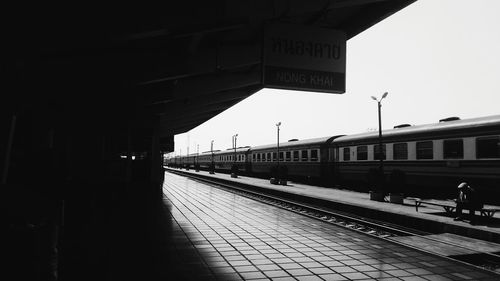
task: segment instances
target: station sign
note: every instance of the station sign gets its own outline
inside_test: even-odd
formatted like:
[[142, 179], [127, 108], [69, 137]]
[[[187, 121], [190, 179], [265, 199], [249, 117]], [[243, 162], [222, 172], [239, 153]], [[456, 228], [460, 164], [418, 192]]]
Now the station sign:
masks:
[[308, 91], [335, 93], [345, 93], [346, 48], [346, 38], [345, 33], [337, 30], [299, 25], [289, 24], [272, 24], [266, 28], [264, 37], [263, 60], [263, 81], [264, 87]]

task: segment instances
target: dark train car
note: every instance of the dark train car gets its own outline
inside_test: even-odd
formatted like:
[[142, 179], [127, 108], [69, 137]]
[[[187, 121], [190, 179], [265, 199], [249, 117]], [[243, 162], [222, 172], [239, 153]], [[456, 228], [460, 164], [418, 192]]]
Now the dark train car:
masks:
[[[500, 186], [500, 115], [462, 120], [455, 118], [443, 119], [438, 123], [414, 126], [397, 126], [393, 129], [383, 131], [383, 159], [385, 177], [390, 183], [391, 175], [397, 173], [404, 176], [404, 186], [413, 188], [421, 193], [435, 195], [454, 195], [457, 184], [461, 181], [468, 181], [477, 189], [484, 194], [498, 194]], [[378, 131], [340, 137], [334, 140], [333, 144], [336, 152], [337, 165], [338, 173], [344, 182], [366, 182], [369, 171], [379, 167], [378, 149]]]
[[195, 168], [195, 166], [197, 161], [198, 155], [197, 153], [193, 153], [182, 157], [183, 161], [182, 162], [182, 167], [187, 169], [191, 169]]
[[216, 171], [226, 172], [230, 172], [233, 165], [237, 166], [239, 171], [247, 171], [247, 155], [250, 148], [249, 145], [245, 147], [241, 147], [234, 149], [235, 148], [226, 149], [228, 150], [214, 152], [214, 162]]
[[[288, 178], [293, 179], [306, 179], [315, 182], [319, 182], [331, 177], [333, 174], [333, 150], [331, 150], [331, 142], [336, 137], [323, 137], [314, 139], [300, 140], [293, 140], [284, 143], [280, 143], [279, 152], [280, 166], [286, 167]], [[252, 173], [262, 176], [270, 176], [273, 168], [277, 166], [278, 159], [277, 156], [277, 144], [253, 147], [250, 151], [248, 159], [251, 163]]]
[[175, 156], [167, 158], [166, 163], [168, 167], [178, 168], [182, 166], [182, 160], [183, 160], [181, 156]]
[[212, 163], [212, 155], [216, 155], [214, 154], [217, 153], [221, 150], [213, 150], [215, 151], [210, 151], [204, 152], [198, 156], [197, 161], [197, 162], [199, 165], [200, 169], [205, 170], [209, 170], [210, 166]]

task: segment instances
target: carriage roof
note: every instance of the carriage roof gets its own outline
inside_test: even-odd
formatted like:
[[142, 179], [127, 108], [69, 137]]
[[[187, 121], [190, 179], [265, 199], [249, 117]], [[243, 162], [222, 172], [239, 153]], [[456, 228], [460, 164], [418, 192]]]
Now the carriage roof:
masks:
[[[462, 136], [486, 134], [491, 133], [500, 133], [500, 115], [491, 116], [474, 118], [459, 120], [455, 120], [429, 124], [402, 127], [382, 131], [382, 134], [384, 141], [425, 138], [441, 138]], [[375, 141], [378, 139], [378, 131], [374, 131], [364, 133], [349, 135], [340, 137], [334, 140], [334, 144], [347, 144], [356, 142]]]

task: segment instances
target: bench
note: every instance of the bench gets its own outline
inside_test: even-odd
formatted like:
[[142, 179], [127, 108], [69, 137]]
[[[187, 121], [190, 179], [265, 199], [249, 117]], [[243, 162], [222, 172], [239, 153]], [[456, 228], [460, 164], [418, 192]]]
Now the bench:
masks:
[[[418, 207], [424, 204], [436, 206], [443, 207], [446, 212], [450, 214], [454, 214], [456, 207], [456, 203], [453, 201], [440, 201], [442, 202], [429, 201], [416, 198], [415, 201], [415, 206], [417, 213], [418, 211]], [[489, 217], [493, 217], [495, 213], [500, 211], [500, 208], [492, 208], [488, 207], [488, 208], [482, 207], [484, 208], [478, 209], [476, 209], [480, 212], [481, 216]]]
[[456, 208], [456, 204], [455, 202], [447, 201], [439, 202], [429, 201], [425, 201], [421, 199], [415, 199], [415, 206], [417, 213], [418, 211], [418, 207], [422, 204], [432, 205], [436, 206], [443, 207], [446, 212], [452, 214], [454, 213]]
[[498, 211], [500, 211], [500, 209], [496, 208], [484, 208], [483, 206], [483, 208], [479, 210], [482, 216], [490, 217], [490, 218], [494, 216], [494, 214]]

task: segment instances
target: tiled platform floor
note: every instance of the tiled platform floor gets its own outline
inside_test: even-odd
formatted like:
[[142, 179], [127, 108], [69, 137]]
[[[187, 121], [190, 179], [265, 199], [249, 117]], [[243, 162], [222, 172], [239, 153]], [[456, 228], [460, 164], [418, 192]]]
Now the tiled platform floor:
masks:
[[495, 274], [456, 262], [417, 251], [296, 214], [214, 188], [170, 173], [166, 173], [164, 191], [166, 203], [170, 206], [173, 220], [173, 243], [175, 247], [171, 249], [183, 265], [175, 269], [175, 273], [179, 278], [197, 280], [499, 280], [500, 276]]

